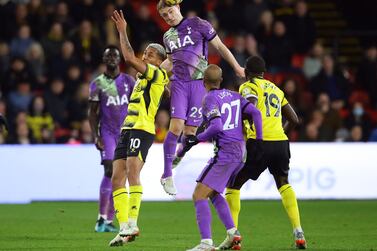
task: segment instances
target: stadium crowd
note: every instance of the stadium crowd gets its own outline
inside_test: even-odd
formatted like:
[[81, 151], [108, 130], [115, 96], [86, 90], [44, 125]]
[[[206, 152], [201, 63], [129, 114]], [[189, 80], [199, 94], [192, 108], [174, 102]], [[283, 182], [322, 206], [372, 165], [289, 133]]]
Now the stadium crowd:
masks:
[[[101, 1], [87, 0], [17, 0], [11, 1], [0, 1], [0, 74], [0, 113], [6, 116], [10, 125], [9, 134], [0, 133], [0, 144], [67, 143], [71, 144], [92, 143], [93, 139], [87, 115], [88, 107], [89, 82], [105, 70], [100, 58], [104, 47], [111, 44], [119, 45], [117, 31], [110, 18], [114, 10], [121, 8], [128, 18], [131, 43], [137, 52], [142, 52], [149, 41], [162, 43], [162, 36], [167, 27], [156, 11], [156, 1], [128, 0]], [[183, 1], [181, 8], [187, 16], [198, 15], [210, 21], [239, 63], [242, 66], [249, 55], [260, 55], [265, 58], [269, 71], [265, 77], [280, 85], [290, 103], [299, 115], [302, 124], [289, 134], [291, 141], [317, 142], [322, 141], [377, 141], [377, 45], [368, 46], [359, 65], [354, 68], [339, 64], [330, 51], [326, 51], [316, 35], [316, 27], [305, 1], [227, 0], [196, 1]], [[229, 65], [209, 49], [209, 61], [220, 66], [224, 72], [223, 86], [237, 91], [242, 80], [238, 79]], [[163, 142], [168, 129], [169, 121], [168, 100], [165, 99], [156, 118], [156, 142]], [[122, 63], [122, 70], [135, 77], [136, 72]]]

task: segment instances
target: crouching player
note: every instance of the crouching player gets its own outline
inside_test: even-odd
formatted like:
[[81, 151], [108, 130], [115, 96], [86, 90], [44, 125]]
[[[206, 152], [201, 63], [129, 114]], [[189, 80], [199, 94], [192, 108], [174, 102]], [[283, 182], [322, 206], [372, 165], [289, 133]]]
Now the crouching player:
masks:
[[[258, 143], [255, 140], [256, 136], [254, 126], [246, 123], [247, 139], [247, 160], [244, 167], [238, 174], [233, 185], [229, 186], [226, 191], [226, 198], [230, 207], [235, 225], [238, 226], [238, 217], [240, 210], [240, 190], [244, 183], [250, 179], [257, 180], [261, 173], [268, 168], [270, 172], [273, 176], [278, 190], [281, 195], [282, 202], [293, 228], [293, 232], [296, 247], [302, 249], [306, 249], [306, 241], [304, 237], [304, 233], [301, 227], [299, 211], [295, 193], [288, 181], [289, 165], [290, 156], [289, 141], [284, 131], [295, 125], [299, 122], [296, 114], [284, 96], [284, 93], [273, 83], [263, 78], [263, 75], [266, 70], [264, 61], [261, 57], [253, 56], [247, 59], [245, 73], [248, 81], [240, 86], [240, 93], [257, 107], [261, 111], [263, 126], [263, 156], [259, 159], [260, 153], [256, 149], [255, 145]], [[231, 249], [231, 246], [225, 242], [219, 246], [221, 250]], [[283, 115], [287, 119], [283, 128], [282, 119]]]
[[[116, 147], [113, 165], [114, 167], [112, 179], [113, 197], [116, 214], [120, 227], [119, 233], [116, 236], [109, 244], [111, 246], [120, 246], [127, 242], [132, 241], [139, 235], [139, 229], [137, 226], [137, 221], [141, 202], [142, 190], [140, 179], [140, 172], [146, 160], [148, 151], [154, 140], [155, 128], [154, 121], [161, 98], [165, 88], [169, 81], [167, 74], [163, 69], [159, 68], [160, 64], [166, 59], [165, 49], [161, 45], [153, 43], [148, 45], [144, 52], [141, 60], [136, 57], [127, 37], [126, 29], [127, 25], [122, 12], [114, 11], [112, 18], [120, 35], [121, 48], [125, 61], [142, 74], [137, 80], [129, 101], [128, 112], [123, 124], [120, 138]], [[129, 192], [124, 188], [127, 180], [129, 184]]]
[[228, 205], [225, 199], [221, 194], [227, 185], [242, 167], [245, 154], [245, 142], [243, 137], [242, 116], [244, 114], [251, 116], [255, 124], [258, 139], [262, 138], [261, 114], [252, 103], [249, 102], [237, 93], [223, 89], [219, 89], [222, 78], [222, 71], [217, 65], [209, 65], [204, 74], [204, 81], [205, 87], [208, 92], [203, 101], [203, 112], [204, 120], [207, 124], [207, 129], [196, 136], [190, 135], [185, 139], [184, 146], [188, 149], [199, 142], [206, 141], [212, 139], [216, 142], [215, 151], [215, 156], [211, 158], [197, 180], [197, 185], [193, 194], [193, 198], [195, 205], [197, 222], [201, 237], [201, 243], [189, 251], [199, 251], [214, 250], [211, 234], [211, 214], [208, 202], [209, 197], [227, 231], [227, 244], [233, 249], [239, 249], [242, 237], [233, 222]]

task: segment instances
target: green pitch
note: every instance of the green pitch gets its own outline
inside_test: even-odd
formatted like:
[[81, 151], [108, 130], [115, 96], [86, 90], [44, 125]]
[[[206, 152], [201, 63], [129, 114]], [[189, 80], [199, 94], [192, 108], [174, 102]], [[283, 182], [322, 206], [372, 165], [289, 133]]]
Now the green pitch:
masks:
[[[97, 215], [97, 204], [93, 202], [49, 202], [45, 203], [33, 203], [25, 205], [0, 205], [0, 250], [117, 250], [152, 251], [185, 250], [199, 243], [200, 237], [196, 226], [194, 207], [191, 202], [142, 202], [139, 224], [141, 235], [136, 241], [126, 246], [108, 248], [108, 242], [116, 235], [112, 233], [94, 233], [93, 229]], [[299, 201], [302, 223], [304, 228], [309, 250], [377, 250], [377, 201]], [[242, 250], [293, 250], [293, 242], [290, 225], [280, 201], [243, 201], [239, 228], [244, 239]], [[213, 220], [213, 237], [215, 244], [219, 244], [225, 236], [225, 231], [215, 214]]]

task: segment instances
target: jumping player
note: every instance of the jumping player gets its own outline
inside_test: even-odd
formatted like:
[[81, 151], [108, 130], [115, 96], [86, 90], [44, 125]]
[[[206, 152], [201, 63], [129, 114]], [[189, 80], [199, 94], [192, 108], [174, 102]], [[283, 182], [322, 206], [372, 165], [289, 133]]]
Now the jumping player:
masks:
[[115, 146], [120, 135], [120, 128], [124, 119], [127, 114], [127, 109], [131, 93], [135, 83], [134, 79], [130, 76], [120, 72], [119, 67], [120, 59], [120, 53], [117, 47], [113, 46], [108, 46], [103, 53], [103, 62], [106, 66], [105, 73], [100, 75], [90, 83], [89, 108], [89, 120], [95, 142], [96, 148], [101, 152], [101, 163], [104, 167], [104, 175], [100, 186], [99, 205], [99, 214], [95, 229], [96, 232], [115, 232], [117, 230], [112, 223], [114, 215], [114, 208], [113, 204], [111, 180], [112, 172], [112, 162], [114, 155]]
[[173, 195], [177, 193], [172, 177], [173, 159], [175, 167], [186, 153], [180, 149], [175, 157], [177, 141], [183, 131], [183, 140], [186, 135], [195, 135], [198, 126], [202, 123], [202, 112], [201, 103], [205, 93], [203, 82], [204, 71], [208, 64], [208, 44], [211, 44], [219, 53], [232, 67], [238, 76], [244, 77], [244, 70], [238, 63], [227, 47], [223, 43], [212, 26], [209, 22], [198, 17], [184, 18], [181, 13], [179, 5], [167, 6], [164, 0], [160, 0], [156, 7], [159, 13], [164, 20], [171, 28], [165, 33], [163, 38], [168, 57], [161, 66], [168, 71], [172, 71], [171, 84], [170, 88], [171, 96], [170, 106], [171, 118], [169, 130], [164, 142], [164, 172], [162, 176], [161, 183], [167, 193]]

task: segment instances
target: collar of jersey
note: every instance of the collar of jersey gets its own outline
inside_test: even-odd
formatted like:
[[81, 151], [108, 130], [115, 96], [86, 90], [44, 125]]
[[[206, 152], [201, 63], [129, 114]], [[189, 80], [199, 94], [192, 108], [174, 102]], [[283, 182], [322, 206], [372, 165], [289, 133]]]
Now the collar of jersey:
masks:
[[115, 79], [119, 77], [120, 73], [120, 72], [114, 77], [109, 76], [111, 75], [106, 74], [106, 72], [102, 73], [104, 74], [104, 76], [110, 79]]
[[182, 17], [184, 18], [176, 25], [172, 27], [175, 28], [176, 28], [181, 25], [181, 24], [185, 19], [186, 21], [186, 17]]

